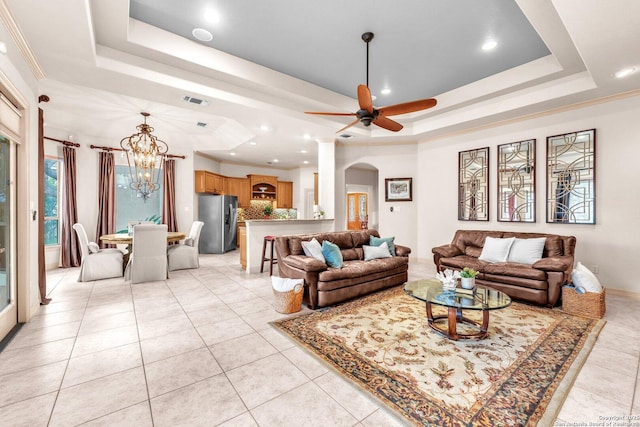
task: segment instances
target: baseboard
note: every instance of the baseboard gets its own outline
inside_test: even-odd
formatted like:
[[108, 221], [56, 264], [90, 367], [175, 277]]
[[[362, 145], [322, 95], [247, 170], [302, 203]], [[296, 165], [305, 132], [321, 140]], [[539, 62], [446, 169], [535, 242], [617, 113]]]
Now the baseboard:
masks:
[[606, 287], [606, 290], [607, 294], [612, 295], [620, 296], [626, 298], [640, 301], [640, 293], [636, 292], [610, 288], [611, 287]]

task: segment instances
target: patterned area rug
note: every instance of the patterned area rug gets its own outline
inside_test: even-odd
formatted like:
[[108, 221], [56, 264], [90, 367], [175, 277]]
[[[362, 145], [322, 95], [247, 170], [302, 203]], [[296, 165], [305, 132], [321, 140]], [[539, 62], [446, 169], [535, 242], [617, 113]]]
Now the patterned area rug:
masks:
[[[451, 341], [428, 328], [424, 303], [406, 295], [400, 286], [322, 311], [273, 322], [275, 326], [296, 340], [304, 347], [365, 389], [413, 424], [447, 426], [500, 426], [551, 425], [566, 395], [605, 322], [572, 316], [560, 311], [513, 303], [509, 308], [491, 311], [488, 337], [482, 340]], [[473, 318], [474, 312], [465, 310], [465, 316]]]

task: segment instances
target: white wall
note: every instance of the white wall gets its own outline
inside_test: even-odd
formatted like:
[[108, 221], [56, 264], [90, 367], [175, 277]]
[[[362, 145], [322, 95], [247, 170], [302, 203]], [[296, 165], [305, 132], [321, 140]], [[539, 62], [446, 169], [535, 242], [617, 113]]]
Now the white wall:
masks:
[[[418, 205], [415, 198], [417, 171], [417, 145], [369, 146], [343, 144], [336, 147], [335, 213], [335, 224], [336, 230], [346, 230], [346, 189], [345, 172], [349, 167], [359, 163], [369, 164], [378, 169], [377, 195], [379, 218], [379, 225], [378, 230], [381, 236], [395, 236], [398, 244], [410, 247], [414, 252], [417, 247], [416, 224], [418, 219], [417, 210]], [[412, 177], [414, 181], [414, 197], [412, 202], [384, 202], [385, 178], [407, 178]], [[390, 206], [394, 206], [394, 211], [390, 212]], [[412, 257], [416, 256], [412, 252]]]
[[[531, 231], [577, 236], [576, 261], [599, 268], [598, 278], [606, 287], [640, 293], [640, 282], [629, 271], [640, 256], [640, 189], [636, 163], [640, 157], [640, 96], [636, 96], [526, 120], [430, 142], [419, 144], [417, 182], [414, 186], [414, 200], [418, 200], [419, 221], [409, 223], [417, 225], [417, 247], [413, 248], [419, 258], [432, 259], [431, 248], [450, 242], [456, 229]], [[547, 136], [583, 130], [596, 128], [596, 225], [546, 224], [546, 184], [545, 165]], [[496, 186], [497, 145], [536, 137], [536, 223], [530, 224], [497, 222]], [[490, 222], [457, 221], [457, 181], [458, 151], [490, 146]]]

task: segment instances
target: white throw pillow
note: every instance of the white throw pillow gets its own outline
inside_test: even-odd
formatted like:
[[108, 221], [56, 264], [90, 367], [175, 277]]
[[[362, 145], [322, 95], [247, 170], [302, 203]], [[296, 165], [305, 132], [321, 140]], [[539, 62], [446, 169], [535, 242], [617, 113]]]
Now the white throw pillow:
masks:
[[575, 268], [571, 273], [572, 277], [572, 282], [576, 288], [583, 288], [587, 292], [591, 292], [598, 293], [602, 292], [602, 286], [597, 278], [589, 269], [579, 262], [578, 262]]
[[90, 253], [97, 253], [101, 250], [100, 249], [98, 244], [94, 242], [90, 242], [88, 245], [88, 249]]
[[322, 252], [322, 247], [316, 238], [314, 238], [310, 241], [302, 241], [301, 244], [304, 252], [306, 256], [311, 256], [323, 262], [327, 262], [326, 261]]
[[511, 247], [516, 237], [508, 238], [498, 238], [486, 237], [482, 252], [478, 260], [480, 260], [492, 263], [499, 262], [506, 262]]
[[383, 242], [379, 246], [375, 246], [363, 245], [364, 255], [364, 259], [365, 261], [383, 258], [388, 258], [392, 256], [389, 249], [387, 242]]
[[510, 262], [526, 264], [531, 265], [542, 258], [546, 237], [536, 238], [523, 239], [515, 238], [509, 252], [507, 261]]

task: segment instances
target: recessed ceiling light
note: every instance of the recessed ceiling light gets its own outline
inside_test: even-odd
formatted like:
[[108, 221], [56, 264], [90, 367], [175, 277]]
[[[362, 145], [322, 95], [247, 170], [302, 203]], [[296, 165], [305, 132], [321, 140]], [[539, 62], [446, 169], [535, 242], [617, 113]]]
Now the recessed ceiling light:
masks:
[[275, 163], [278, 163], [280, 161], [277, 159], [273, 159], [274, 164]]
[[259, 129], [263, 131], [266, 132], [270, 131], [270, 127], [267, 125], [261, 125]]
[[202, 28], [196, 28], [192, 31], [192, 35], [198, 40], [205, 42], [211, 41], [213, 39], [213, 35], [207, 30]]
[[7, 51], [7, 46], [4, 42], [0, 41], [0, 53], [2, 54], [6, 54], [8, 50]]
[[254, 146], [258, 144], [257, 143], [256, 141], [250, 141], [249, 144]]
[[206, 20], [211, 23], [216, 24], [220, 22], [220, 16], [218, 12], [212, 9], [207, 9], [204, 13], [203, 15], [205, 19]]
[[373, 96], [372, 94], [371, 99], [375, 101], [377, 98], [374, 94]]
[[305, 140], [310, 140], [311, 138], [310, 134], [306, 133], [303, 136]]
[[629, 68], [622, 69], [615, 73], [615, 77], [618, 78], [623, 78], [628, 76], [636, 72], [638, 70], [637, 69], [633, 67], [629, 67]]
[[494, 40], [487, 40], [482, 46], [482, 50], [487, 51], [492, 50], [497, 46], [497, 42]]
[[305, 160], [304, 162], [303, 160], [303, 164], [309, 164], [309, 161]]
[[387, 95], [391, 93], [391, 89], [389, 88], [384, 88], [379, 92], [383, 95]]
[[303, 150], [305, 149], [301, 150], [300, 149], [300, 153], [304, 154], [307, 153], [307, 150]]
[[231, 152], [229, 153], [231, 156], [235, 156], [237, 154], [235, 152]]

